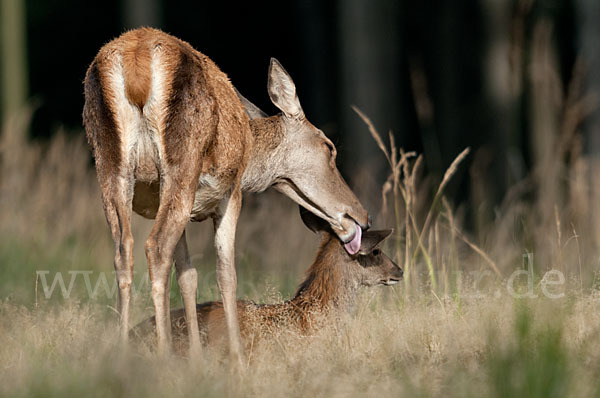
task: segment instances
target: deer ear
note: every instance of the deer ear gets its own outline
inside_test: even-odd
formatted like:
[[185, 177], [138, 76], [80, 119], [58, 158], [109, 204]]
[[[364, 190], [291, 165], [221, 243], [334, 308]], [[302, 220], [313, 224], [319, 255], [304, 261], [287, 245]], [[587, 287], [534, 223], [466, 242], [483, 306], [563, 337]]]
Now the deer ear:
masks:
[[268, 115], [242, 95], [238, 90], [234, 87], [235, 92], [243, 105], [248, 116], [251, 120], [260, 118], [264, 118], [268, 117]]
[[371, 253], [375, 248], [393, 232], [393, 229], [388, 229], [386, 230], [371, 230], [363, 232], [359, 254], [364, 255]]
[[275, 58], [271, 58], [268, 76], [268, 91], [270, 98], [274, 105], [278, 107], [287, 117], [294, 118], [298, 118], [303, 116], [303, 112], [296, 93], [296, 88], [291, 77]]
[[330, 227], [328, 223], [324, 220], [315, 215], [301, 206], [299, 206], [300, 214], [303, 221], [306, 226], [312, 231], [316, 233], [321, 232], [330, 232]]

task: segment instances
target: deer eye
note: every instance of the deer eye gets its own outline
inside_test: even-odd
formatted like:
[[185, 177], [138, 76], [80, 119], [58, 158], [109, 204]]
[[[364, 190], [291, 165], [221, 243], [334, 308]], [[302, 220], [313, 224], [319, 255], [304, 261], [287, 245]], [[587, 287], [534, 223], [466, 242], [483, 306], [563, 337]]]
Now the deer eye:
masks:
[[381, 253], [380, 249], [377, 248], [372, 251], [372, 255], [377, 256], [379, 256]]

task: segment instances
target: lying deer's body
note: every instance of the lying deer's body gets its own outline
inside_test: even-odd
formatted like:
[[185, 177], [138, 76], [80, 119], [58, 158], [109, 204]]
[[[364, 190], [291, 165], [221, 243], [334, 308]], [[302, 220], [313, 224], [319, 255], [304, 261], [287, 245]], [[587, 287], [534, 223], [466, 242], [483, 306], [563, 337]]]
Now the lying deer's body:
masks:
[[[402, 270], [376, 247], [391, 231], [369, 231], [364, 234], [362, 247], [358, 255], [350, 256], [336, 237], [325, 230], [322, 234], [322, 241], [313, 264], [309, 268], [305, 279], [301, 284], [293, 298], [281, 304], [264, 305], [238, 300], [237, 305], [242, 338], [247, 345], [253, 344], [266, 335], [286, 330], [290, 330], [305, 334], [320, 328], [329, 319], [335, 318], [340, 312], [352, 307], [361, 286], [389, 285], [397, 283], [402, 277]], [[221, 345], [226, 327], [222, 302], [207, 302], [197, 306], [198, 322], [204, 343], [213, 346]], [[183, 353], [187, 344], [188, 329], [183, 308], [171, 312], [172, 324], [172, 334], [177, 351]], [[137, 326], [131, 331], [132, 335], [143, 338], [154, 330], [155, 318], [150, 318]]]
[[156, 315], [159, 351], [166, 352], [169, 348], [169, 327], [168, 280], [173, 258], [189, 324], [191, 348], [199, 346], [195, 299], [197, 284], [196, 270], [191, 266], [185, 238], [185, 226], [188, 221], [201, 221], [209, 217], [214, 219], [217, 256], [217, 281], [222, 297], [231, 351], [234, 356], [240, 351], [239, 332], [236, 311], [236, 276], [234, 262], [235, 229], [241, 206], [242, 190], [260, 191], [273, 186], [328, 221], [340, 239], [352, 245], [359, 241], [361, 228], [368, 228], [368, 216], [335, 167], [335, 149], [328, 139], [305, 119], [292, 80], [277, 61], [271, 61], [268, 89], [271, 99], [284, 113], [270, 118], [236, 92], [226, 76], [210, 59], [182, 41], [157, 30], [145, 28], [128, 32], [102, 47], [87, 71], [83, 117], [88, 139], [94, 153], [105, 213], [115, 244], [115, 267], [119, 289], [120, 331], [124, 341], [128, 335], [130, 288], [133, 276], [133, 237], [130, 223], [131, 211], [156, 221], [145, 245]]

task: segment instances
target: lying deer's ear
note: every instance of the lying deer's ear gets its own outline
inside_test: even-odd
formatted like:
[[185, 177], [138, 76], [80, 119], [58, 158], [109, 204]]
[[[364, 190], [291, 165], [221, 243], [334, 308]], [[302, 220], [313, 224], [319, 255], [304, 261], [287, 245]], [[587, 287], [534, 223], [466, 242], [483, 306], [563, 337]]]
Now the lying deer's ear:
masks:
[[255, 105], [247, 99], [234, 87], [234, 89], [238, 97], [244, 106], [246, 112], [250, 120], [261, 118], [265, 118], [269, 116]]
[[371, 230], [363, 232], [360, 250], [359, 249], [359, 254], [364, 255], [371, 253], [375, 248], [393, 232], [393, 229], [388, 229], [386, 230]]
[[268, 91], [270, 98], [274, 105], [278, 107], [287, 117], [294, 118], [298, 118], [303, 116], [303, 112], [296, 93], [296, 88], [291, 77], [274, 57], [271, 60], [268, 75]]
[[311, 230], [316, 233], [324, 231], [326, 232], [330, 232], [330, 226], [326, 221], [315, 215], [301, 206], [299, 206], [300, 214], [303, 221], [306, 226]]

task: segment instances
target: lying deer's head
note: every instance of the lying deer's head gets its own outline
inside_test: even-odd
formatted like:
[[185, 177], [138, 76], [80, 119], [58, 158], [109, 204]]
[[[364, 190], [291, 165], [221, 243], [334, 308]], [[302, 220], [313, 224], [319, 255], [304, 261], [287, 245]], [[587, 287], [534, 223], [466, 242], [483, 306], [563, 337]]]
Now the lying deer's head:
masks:
[[283, 113], [270, 118], [258, 108], [238, 93], [250, 118], [253, 129], [272, 129], [276, 125], [278, 144], [269, 150], [268, 156], [261, 155], [261, 166], [254, 166], [261, 169], [261, 175], [269, 174], [269, 184], [317, 216], [327, 221], [333, 231], [345, 245], [347, 251], [351, 254], [357, 253], [360, 248], [362, 232], [370, 227], [370, 220], [368, 214], [341, 176], [336, 166], [336, 148], [323, 132], [314, 126], [306, 119], [298, 98], [293, 80], [277, 60], [272, 58], [269, 70], [268, 83], [268, 92], [271, 100]]
[[[337, 239], [328, 239], [332, 233], [329, 225], [315, 215], [300, 207], [301, 218], [308, 228], [323, 235], [324, 243], [319, 254], [322, 258], [317, 260], [312, 266], [333, 268], [340, 267], [336, 272], [332, 272], [331, 275], [339, 275], [339, 278], [344, 278], [346, 283], [354, 282], [362, 286], [391, 285], [398, 283], [403, 277], [403, 270], [386, 255], [378, 246], [394, 231], [390, 229], [384, 230], [370, 230], [365, 232], [362, 237], [360, 248], [356, 254], [351, 255], [344, 250]], [[343, 283], [330, 280], [336, 278], [330, 278], [328, 284]], [[314, 269], [310, 272], [319, 271]]]

